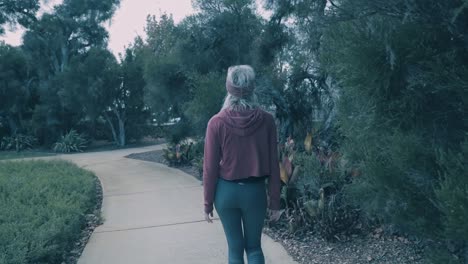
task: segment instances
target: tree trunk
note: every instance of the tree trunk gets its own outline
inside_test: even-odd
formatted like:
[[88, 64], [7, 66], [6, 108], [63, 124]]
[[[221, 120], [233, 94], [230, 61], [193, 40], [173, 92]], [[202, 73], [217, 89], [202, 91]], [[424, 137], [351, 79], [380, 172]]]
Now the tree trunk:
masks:
[[108, 123], [111, 129], [112, 134], [114, 142], [118, 145], [119, 145], [119, 142], [117, 136], [116, 131], [111, 119], [110, 118], [106, 112], [104, 112], [104, 116]]
[[60, 66], [61, 72], [64, 72], [65, 70], [65, 68], [68, 64], [68, 47], [64, 44], [62, 44], [61, 49], [62, 61]]
[[16, 136], [17, 132], [18, 132], [18, 128], [17, 124], [14, 119], [10, 114], [7, 114], [7, 118], [10, 129], [10, 132], [11, 136]]
[[465, 264], [468, 264], [468, 241], [465, 241], [463, 253], [464, 261]]
[[118, 120], [119, 130], [119, 145], [122, 147], [126, 145], [125, 125], [125, 112], [121, 113], [116, 109], [113, 110]]

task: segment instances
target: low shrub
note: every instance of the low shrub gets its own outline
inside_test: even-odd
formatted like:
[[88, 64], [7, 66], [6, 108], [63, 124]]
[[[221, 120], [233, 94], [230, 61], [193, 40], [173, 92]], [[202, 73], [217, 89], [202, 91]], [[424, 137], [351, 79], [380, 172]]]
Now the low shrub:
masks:
[[348, 203], [345, 189], [351, 181], [351, 174], [342, 165], [340, 153], [317, 147], [312, 145], [311, 135], [307, 134], [304, 144], [304, 152], [298, 152], [293, 139], [289, 138], [284, 145], [280, 145], [280, 165], [281, 179], [284, 184], [281, 195], [285, 211], [288, 231], [293, 234], [308, 230], [313, 230], [318, 234], [327, 239], [332, 239], [341, 234], [354, 233], [359, 221], [359, 210]]
[[3, 137], [0, 142], [0, 150], [6, 150], [4, 151], [13, 150], [19, 152], [23, 150], [29, 149], [33, 148], [37, 141], [37, 139], [33, 136], [25, 135], [21, 134], [17, 134], [16, 136], [7, 137]]
[[65, 257], [74, 247], [86, 223], [86, 215], [93, 213], [97, 200], [97, 184], [96, 177], [90, 172], [83, 170], [68, 162], [60, 161], [22, 161], [18, 162], [2, 162], [0, 168], [0, 202], [1, 206], [0, 221], [0, 263], [5, 264], [57, 264], [63, 263]]
[[193, 165], [194, 160], [198, 158], [198, 163], [200, 156], [203, 156], [203, 144], [200, 150], [200, 143], [195, 142], [191, 141], [186, 141], [178, 144], [173, 144], [169, 143], [167, 148], [163, 149], [163, 156], [167, 163], [171, 166], [176, 166]]
[[167, 163], [171, 166], [178, 166], [191, 165], [192, 162], [194, 158], [194, 154], [193, 147], [194, 143], [192, 142], [182, 142], [184, 143], [174, 144], [169, 144], [167, 148], [163, 149], [163, 156]]
[[194, 166], [196, 168], [200, 178], [202, 178], [203, 172], [204, 151], [204, 142], [203, 140], [199, 140], [195, 142], [192, 148], [192, 152], [194, 157], [192, 160], [192, 166]]
[[74, 130], [71, 130], [70, 132], [60, 138], [60, 140], [54, 144], [53, 149], [56, 152], [66, 153], [77, 152], [82, 152], [87, 146], [88, 142], [85, 137], [81, 134]]

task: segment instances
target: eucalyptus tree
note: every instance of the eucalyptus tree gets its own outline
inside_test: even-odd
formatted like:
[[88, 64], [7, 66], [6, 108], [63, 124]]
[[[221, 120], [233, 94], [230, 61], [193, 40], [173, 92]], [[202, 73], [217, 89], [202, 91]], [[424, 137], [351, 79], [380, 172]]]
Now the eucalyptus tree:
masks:
[[[291, 136], [302, 137], [313, 128], [321, 127], [322, 133], [321, 137], [327, 145], [333, 143], [333, 132], [336, 125], [336, 103], [339, 97], [338, 88], [320, 59], [323, 46], [322, 36], [329, 19], [329, 2], [325, 0], [302, 0], [298, 1], [282, 0], [267, 0], [264, 7], [272, 12], [268, 26], [269, 35], [265, 35], [263, 56], [277, 63], [273, 69], [277, 76], [271, 78], [277, 81], [277, 88], [272, 95], [277, 109], [278, 116], [282, 121], [283, 136]], [[318, 126], [315, 121], [320, 121]]]
[[36, 20], [36, 13], [40, 7], [40, 0], [0, 0], [0, 35], [4, 33], [4, 28], [2, 27], [6, 24], [14, 27], [17, 23], [23, 26], [27, 27], [33, 24]]
[[145, 78], [147, 85], [145, 94], [148, 104], [157, 115], [157, 119], [163, 122], [173, 118], [182, 118], [174, 130], [175, 138], [183, 138], [188, 132], [194, 134], [202, 134], [208, 118], [220, 109], [224, 91], [223, 79], [229, 66], [236, 64], [253, 64], [257, 61], [258, 42], [264, 26], [264, 20], [256, 12], [255, 1], [246, 0], [238, 1], [192, 1], [198, 12], [182, 20], [179, 24], [175, 24], [171, 16], [163, 15], [159, 20], [150, 16], [146, 29], [148, 37], [145, 41], [144, 49], [146, 53]]
[[103, 23], [111, 18], [119, 4], [119, 0], [66, 0], [54, 8], [52, 13], [43, 14], [39, 20], [30, 26], [23, 39], [23, 48], [36, 66], [39, 76], [39, 86], [40, 104], [36, 107], [34, 119], [38, 131], [41, 131], [40, 140], [52, 143], [59, 135], [75, 126], [83, 117], [80, 113], [75, 112], [68, 106], [62, 103], [59, 96], [61, 91], [69, 88], [63, 86], [65, 79], [64, 73], [70, 65], [71, 60], [86, 53], [93, 47], [105, 48], [107, 43], [108, 35]]
[[[340, 18], [341, 22], [330, 25], [323, 37], [325, 44], [323, 58], [330, 72], [340, 83], [342, 95], [339, 118], [342, 130], [346, 138], [346, 150], [353, 163], [361, 165], [364, 173], [362, 181], [357, 182], [355, 191], [360, 194], [358, 199], [369, 213], [419, 235], [466, 241], [468, 226], [455, 219], [467, 218], [466, 211], [449, 211], [455, 207], [466, 208], [468, 200], [462, 193], [468, 192], [468, 179], [457, 175], [466, 175], [466, 166], [460, 164], [456, 165], [452, 162], [466, 156], [467, 126], [468, 70], [466, 66], [468, 30], [466, 26], [468, 19], [468, 6], [462, 1], [374, 1], [360, 0], [356, 1], [341, 1], [331, 8], [334, 16]], [[459, 229], [457, 234], [447, 230]], [[441, 194], [440, 186], [445, 186]]]
[[10, 46], [0, 42], [0, 118], [7, 121], [4, 123], [7, 125], [9, 133], [14, 136], [18, 132], [24, 133], [23, 129], [27, 116], [31, 111], [33, 96], [34, 92], [33, 90], [35, 78], [34, 73], [31, 68], [27, 58], [21, 48]]
[[[465, 252], [464, 263], [468, 261], [467, 224], [460, 220], [468, 217], [464, 208], [468, 208], [468, 181], [466, 177], [466, 167], [467, 143], [467, 71], [468, 5], [466, 1], [350, 0], [331, 1], [313, 0], [294, 1], [275, 0], [268, 2], [276, 17], [283, 17], [282, 23], [297, 32], [297, 52], [293, 53], [289, 83], [305, 80], [327, 90], [327, 80], [331, 80], [339, 95], [334, 102], [337, 108], [337, 123], [343, 136], [341, 151], [352, 168], [359, 168], [361, 175], [348, 187], [349, 194], [370, 218], [390, 224], [404, 231], [421, 236], [456, 241]], [[446, 259], [445, 264], [453, 261]]]

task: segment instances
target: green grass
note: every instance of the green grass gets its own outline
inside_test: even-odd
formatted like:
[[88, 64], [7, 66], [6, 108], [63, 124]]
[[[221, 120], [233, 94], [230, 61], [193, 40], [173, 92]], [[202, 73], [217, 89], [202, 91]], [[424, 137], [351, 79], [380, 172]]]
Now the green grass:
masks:
[[25, 158], [41, 157], [52, 156], [57, 155], [53, 153], [52, 153], [36, 151], [24, 151], [20, 152], [12, 151], [0, 151], [0, 160], [18, 159]]
[[97, 201], [96, 187], [97, 183], [96, 177], [90, 172], [81, 169], [71, 163], [63, 161], [6, 161], [0, 163], [0, 264], [7, 264], [20, 263], [49, 264], [62, 263], [64, 256], [73, 249], [74, 244], [79, 238], [82, 230], [86, 225], [85, 215], [93, 212]]

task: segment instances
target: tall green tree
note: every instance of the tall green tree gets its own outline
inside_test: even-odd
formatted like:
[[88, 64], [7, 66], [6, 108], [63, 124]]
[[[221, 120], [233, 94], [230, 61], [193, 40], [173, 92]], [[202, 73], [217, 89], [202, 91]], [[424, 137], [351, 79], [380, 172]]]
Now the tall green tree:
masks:
[[[150, 112], [144, 101], [144, 89], [146, 86], [146, 82], [144, 78], [144, 70], [143, 59], [140, 53], [139, 54], [138, 40], [125, 51], [125, 56], [121, 58], [121, 73], [122, 75], [119, 95], [117, 100], [120, 107], [120, 115], [116, 115], [117, 119], [124, 121], [125, 135], [126, 140], [137, 140], [144, 136], [146, 132], [145, 128], [150, 124]], [[120, 120], [119, 127], [122, 127], [122, 122]]]
[[326, 69], [319, 60], [323, 43], [322, 36], [328, 22], [327, 9], [327, 1], [321, 0], [302, 0], [298, 1], [280, 0], [265, 1], [265, 8], [273, 12], [267, 27], [261, 43], [262, 47], [260, 55], [263, 61], [270, 62], [272, 75], [268, 78], [275, 81], [269, 86], [274, 88], [269, 96], [277, 108], [277, 115], [282, 124], [283, 137], [291, 136], [304, 137], [306, 132], [314, 128], [321, 128], [321, 137], [327, 146], [334, 142], [334, 129], [336, 125], [336, 103], [338, 99], [338, 88]]
[[64, 81], [64, 74], [70, 65], [70, 61], [84, 54], [94, 47], [105, 48], [107, 42], [108, 34], [102, 23], [111, 18], [119, 4], [120, 0], [108, 0], [104, 1], [90, 0], [67, 0], [55, 7], [52, 13], [43, 15], [37, 22], [33, 24], [25, 34], [23, 41], [23, 48], [35, 63], [39, 76], [39, 88], [40, 104], [36, 107], [34, 119], [41, 141], [51, 144], [63, 133], [69, 130], [81, 120], [80, 113], [73, 112], [67, 105], [62, 104], [58, 95]]
[[[321, 0], [266, 0], [266, 7], [274, 12], [269, 22], [274, 32], [288, 34], [289, 40], [275, 52], [270, 52], [266, 49], [264, 58], [278, 59], [280, 67], [273, 83], [279, 83], [276, 94], [273, 98], [283, 122], [292, 117], [293, 123], [321, 108], [328, 120], [335, 115], [335, 124], [345, 139], [341, 142], [341, 151], [351, 167], [359, 168], [362, 174], [349, 188], [349, 193], [371, 218], [390, 224], [402, 230], [425, 237], [463, 241], [457, 244], [467, 245], [465, 233], [466, 225], [460, 220], [466, 218], [467, 192], [466, 167], [460, 160], [466, 159], [467, 103], [468, 90], [466, 77], [467, 41], [468, 5], [466, 1], [417, 1], [395, 0], [390, 1], [352, 0], [327, 1]], [[266, 37], [264, 43], [268, 44], [270, 38]], [[468, 252], [463, 259], [468, 260]]]
[[[345, 138], [343, 151], [354, 165], [362, 170], [363, 174], [352, 186], [352, 194], [369, 215], [384, 222], [393, 224], [403, 230], [425, 237], [454, 240], [459, 240], [468, 253], [467, 239], [454, 234], [453, 229], [466, 230], [466, 226], [459, 219], [468, 217], [464, 208], [468, 202], [468, 177], [457, 177], [458, 174], [466, 176], [466, 167], [458, 161], [467, 155], [465, 143], [468, 123], [466, 118], [468, 93], [468, 69], [465, 62], [468, 57], [466, 46], [468, 13], [463, 1], [339, 1], [330, 9], [331, 22], [324, 32], [322, 50], [320, 60], [340, 86], [339, 118], [341, 130]], [[462, 209], [456, 213], [452, 211], [455, 207]]]
[[143, 100], [143, 91], [145, 84], [143, 77], [143, 70], [132, 49], [128, 48], [120, 64], [117, 61], [113, 54], [106, 49], [92, 48], [86, 53], [73, 59], [63, 77], [64, 83], [63, 89], [58, 92], [62, 103], [77, 113], [81, 113], [93, 123], [102, 117], [108, 126], [114, 141], [119, 146], [125, 146], [129, 138], [138, 138], [139, 134], [130, 130], [131, 134], [127, 134], [128, 127], [141, 130], [146, 123], [147, 119], [147, 114]]
[[[219, 110], [225, 93], [224, 82], [226, 71], [229, 66], [237, 64], [254, 64], [257, 60], [259, 37], [264, 26], [264, 20], [257, 14], [254, 1], [194, 1], [194, 5], [200, 13], [187, 17], [176, 25], [170, 16], [164, 15], [158, 20], [153, 17], [149, 17], [146, 29], [148, 34], [144, 49], [146, 51], [145, 76], [147, 83], [146, 98], [153, 111], [159, 113], [158, 119], [163, 122], [173, 118], [181, 118], [178, 131], [200, 135], [204, 134], [204, 127], [209, 118]], [[185, 137], [183, 133], [175, 138]]]
[[139, 50], [144, 58], [144, 75], [147, 86], [146, 87], [145, 97], [148, 104], [156, 114], [156, 118], [159, 124], [173, 118], [181, 118], [183, 113], [182, 105], [187, 100], [189, 89], [187, 72], [178, 55], [179, 47], [180, 31], [174, 22], [172, 16], [164, 14], [158, 19], [154, 16], [147, 17], [147, 24], [146, 28], [147, 38], [143, 47]]
[[34, 92], [33, 89], [36, 78], [24, 53], [20, 48], [10, 46], [0, 42], [0, 118], [6, 121], [6, 123], [10, 135], [16, 135], [18, 131], [24, 133], [23, 128], [26, 121], [26, 117], [31, 111], [31, 104]]
[[[190, 38], [184, 44], [184, 48], [185, 52], [192, 52], [196, 55], [201, 55], [200, 59], [206, 62], [205, 67], [197, 69], [202, 73], [210, 72], [214, 71], [225, 72], [229, 66], [241, 64], [254, 64], [256, 60], [258, 40], [263, 28], [263, 19], [257, 14], [255, 1], [251, 0], [230, 1], [228, 0], [212, 0], [208, 1], [193, 1], [194, 7], [199, 10], [199, 14], [193, 17], [189, 18], [181, 25], [191, 31]], [[190, 65], [198, 60], [188, 61], [194, 57], [193, 56], [184, 56], [186, 63]]]
[[18, 23], [23, 26], [29, 26], [36, 21], [36, 13], [40, 7], [40, 0], [0, 0], [0, 35], [4, 33], [4, 29], [3, 27], [5, 24], [14, 25]]

